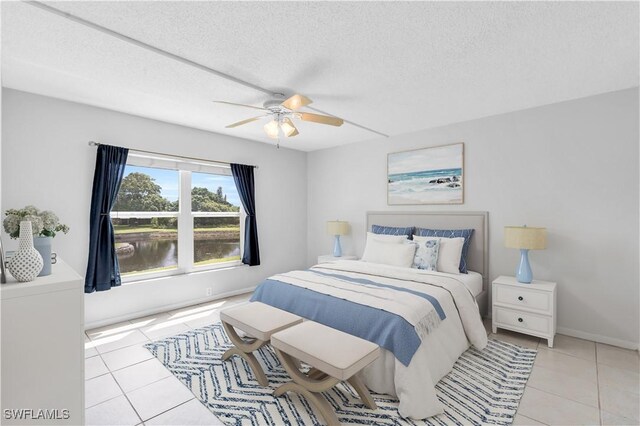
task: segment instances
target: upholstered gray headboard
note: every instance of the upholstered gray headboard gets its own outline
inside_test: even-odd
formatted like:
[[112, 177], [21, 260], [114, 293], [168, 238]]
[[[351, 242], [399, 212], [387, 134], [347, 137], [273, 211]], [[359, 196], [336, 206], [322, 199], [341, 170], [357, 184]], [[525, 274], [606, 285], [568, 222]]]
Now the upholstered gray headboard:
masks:
[[370, 232], [372, 224], [388, 226], [411, 226], [435, 229], [475, 229], [470, 245], [467, 258], [468, 269], [475, 271], [483, 275], [483, 288], [487, 291], [489, 282], [489, 253], [488, 212], [468, 212], [456, 211], [452, 212], [444, 211], [435, 212], [417, 211], [381, 211], [377, 212], [367, 212], [366, 230]]

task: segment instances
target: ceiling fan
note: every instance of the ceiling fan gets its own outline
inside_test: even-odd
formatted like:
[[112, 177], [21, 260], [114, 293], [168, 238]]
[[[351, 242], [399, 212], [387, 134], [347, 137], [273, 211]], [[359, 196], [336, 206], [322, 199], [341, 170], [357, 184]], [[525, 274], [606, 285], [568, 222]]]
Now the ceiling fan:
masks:
[[285, 137], [293, 137], [299, 134], [299, 133], [292, 120], [293, 119], [335, 126], [341, 126], [344, 121], [336, 117], [306, 112], [298, 110], [310, 104], [313, 101], [304, 95], [296, 94], [286, 99], [284, 95], [280, 94], [275, 94], [272, 99], [265, 101], [262, 107], [223, 101], [213, 101], [218, 103], [238, 106], [260, 110], [265, 113], [262, 115], [246, 119], [226, 126], [226, 128], [234, 128], [260, 119], [266, 117], [270, 118], [269, 122], [263, 126], [268, 137], [275, 139], [280, 138], [280, 130]]

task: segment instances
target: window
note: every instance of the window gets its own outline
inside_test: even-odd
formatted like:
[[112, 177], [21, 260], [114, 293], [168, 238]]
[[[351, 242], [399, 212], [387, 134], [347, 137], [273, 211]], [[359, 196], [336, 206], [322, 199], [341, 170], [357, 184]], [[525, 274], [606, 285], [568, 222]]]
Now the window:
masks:
[[242, 234], [240, 201], [230, 169], [206, 164], [196, 164], [168, 158], [152, 158], [130, 153], [120, 189], [111, 215], [115, 230], [116, 250], [123, 279], [128, 280], [181, 273], [240, 263]]
[[240, 218], [239, 209], [240, 201], [232, 175], [228, 176], [205, 173], [192, 173], [191, 180], [192, 184], [191, 198], [194, 234], [194, 265], [201, 266], [224, 262], [240, 260]]

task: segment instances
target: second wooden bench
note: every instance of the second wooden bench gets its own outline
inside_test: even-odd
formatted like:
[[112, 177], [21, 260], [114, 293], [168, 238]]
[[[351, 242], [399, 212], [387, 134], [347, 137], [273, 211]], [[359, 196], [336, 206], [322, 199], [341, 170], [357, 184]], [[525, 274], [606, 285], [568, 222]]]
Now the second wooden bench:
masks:
[[[365, 405], [372, 410], [378, 409], [368, 390], [358, 375], [360, 371], [378, 358], [380, 351], [378, 345], [357, 337], [312, 321], [307, 321], [271, 335], [271, 343], [292, 381], [282, 385], [273, 392], [276, 397], [291, 391], [302, 395], [317, 408], [328, 425], [340, 425], [336, 414], [327, 400], [319, 394], [330, 389], [342, 381], [347, 381], [356, 391]], [[313, 367], [306, 374], [299, 370], [297, 359]]]

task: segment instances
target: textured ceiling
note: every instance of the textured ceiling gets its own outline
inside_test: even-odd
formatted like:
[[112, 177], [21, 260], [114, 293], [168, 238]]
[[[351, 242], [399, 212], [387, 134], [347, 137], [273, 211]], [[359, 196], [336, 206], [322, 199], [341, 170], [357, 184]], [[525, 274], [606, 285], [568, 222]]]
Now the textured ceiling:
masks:
[[[371, 3], [305, 2], [155, 2], [47, 2], [52, 6], [144, 42], [271, 90], [302, 93], [314, 99], [314, 107], [392, 136], [437, 126], [591, 95], [638, 85], [639, 3], [583, 2], [402, 2]], [[262, 131], [262, 121], [234, 129], [224, 129], [227, 124], [257, 115], [256, 111], [211, 103], [215, 99], [260, 105], [267, 95], [147, 51], [22, 2], [2, 2], [2, 60], [3, 86], [66, 99], [272, 144]], [[375, 134], [347, 124], [339, 128], [301, 122], [299, 136], [283, 141], [282, 145], [306, 151], [380, 137]]]

